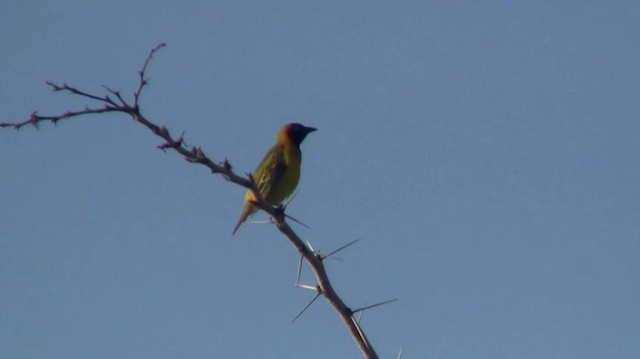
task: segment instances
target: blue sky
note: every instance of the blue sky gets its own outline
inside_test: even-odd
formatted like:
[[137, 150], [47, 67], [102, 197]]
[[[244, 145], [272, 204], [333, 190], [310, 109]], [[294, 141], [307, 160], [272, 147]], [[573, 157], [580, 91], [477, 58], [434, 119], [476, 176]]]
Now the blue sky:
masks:
[[[45, 80], [66, 82], [97, 93], [104, 84], [130, 95], [146, 51], [160, 42], [168, 43], [149, 67], [150, 84], [142, 98], [143, 113], [219, 160], [227, 157], [239, 172], [252, 171], [282, 124], [295, 121], [319, 128], [304, 143], [303, 179], [288, 212], [312, 228], [295, 227], [303, 238], [327, 252], [359, 237], [363, 240], [326, 264], [339, 294], [354, 308], [396, 297], [400, 301], [365, 313], [362, 324], [380, 356], [392, 359], [403, 346], [404, 358], [640, 358], [640, 46], [640, 3], [633, 1], [508, 2], [504, 1], [305, 2], [197, 1], [11, 1], [0, 4], [0, 100], [0, 121], [24, 120], [34, 110], [50, 114], [88, 105], [84, 100], [48, 91]], [[156, 150], [159, 140], [124, 116], [107, 115], [0, 133], [0, 357], [7, 358], [348, 358], [360, 355], [329, 305], [319, 300], [293, 325], [289, 322], [314, 294], [294, 287], [297, 254], [273, 227], [247, 224], [233, 238], [229, 235], [240, 211], [243, 191], [172, 153]]]

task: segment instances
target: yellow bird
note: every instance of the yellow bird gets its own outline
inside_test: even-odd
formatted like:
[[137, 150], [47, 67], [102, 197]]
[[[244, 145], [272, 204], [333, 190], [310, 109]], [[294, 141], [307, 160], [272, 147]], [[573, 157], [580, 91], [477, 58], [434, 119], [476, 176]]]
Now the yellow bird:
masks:
[[[300, 144], [310, 132], [317, 131], [312, 127], [306, 127], [298, 123], [290, 123], [280, 128], [277, 133], [275, 145], [267, 152], [253, 174], [253, 178], [262, 197], [268, 204], [275, 205], [280, 203], [293, 193], [300, 179], [301, 155]], [[250, 202], [256, 199], [251, 191], [247, 190], [244, 199], [244, 205], [239, 219], [233, 231], [232, 235], [236, 233], [241, 224], [246, 221], [248, 217], [258, 210]]]

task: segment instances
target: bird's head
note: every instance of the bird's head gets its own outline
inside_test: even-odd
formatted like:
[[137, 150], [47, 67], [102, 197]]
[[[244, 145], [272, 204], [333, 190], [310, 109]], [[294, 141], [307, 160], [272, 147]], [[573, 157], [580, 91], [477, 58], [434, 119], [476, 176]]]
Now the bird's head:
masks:
[[312, 132], [318, 129], [311, 127], [307, 127], [301, 124], [297, 123], [290, 123], [280, 128], [277, 134], [277, 140], [280, 142], [285, 140], [289, 140], [297, 145], [300, 145], [307, 135]]

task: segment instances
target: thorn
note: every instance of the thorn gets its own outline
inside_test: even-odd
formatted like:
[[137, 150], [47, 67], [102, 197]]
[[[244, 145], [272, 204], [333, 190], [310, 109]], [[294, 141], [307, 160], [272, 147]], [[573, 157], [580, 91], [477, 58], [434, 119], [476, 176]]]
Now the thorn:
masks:
[[[284, 217], [288, 218], [297, 223], [308, 229], [310, 229], [310, 227], [304, 223], [291, 216], [287, 214], [283, 214], [286, 216]], [[284, 208], [286, 207], [282, 207], [284, 213]]]
[[370, 345], [366, 337], [362, 331], [358, 322], [354, 320], [356, 319], [354, 318], [352, 318], [352, 322], [354, 323], [356, 328], [358, 331], [360, 337], [367, 347], [368, 348], [370, 348]]
[[298, 264], [297, 273], [296, 281], [295, 286], [297, 287], [299, 284], [299, 280], [300, 280], [302, 264], [303, 260], [303, 256], [300, 256], [300, 259]]
[[305, 240], [305, 242], [310, 250], [314, 253], [317, 253], [315, 249], [314, 249], [310, 243], [310, 242]]
[[352, 241], [333, 251], [325, 255], [324, 255], [322, 259], [330, 257], [335, 254], [344, 249], [356, 243], [362, 239], [360, 238], [357, 239]]
[[190, 146], [185, 142], [184, 137], [185, 132], [183, 130], [182, 133], [178, 137], [175, 142], [178, 144], [178, 147], [182, 147], [183, 145], [188, 148]]
[[319, 292], [319, 290], [317, 286], [308, 285], [302, 284], [300, 284], [295, 287], [305, 289], [311, 290], [317, 292]]
[[401, 359], [403, 351], [403, 346], [401, 346], [401, 348], [396, 358], [397, 359]]
[[30, 120], [30, 122], [34, 128], [39, 129], [38, 122], [38, 117], [34, 115]]
[[200, 147], [194, 146], [189, 149], [190, 154], [189, 156], [185, 156], [185, 160], [192, 163], [201, 163], [205, 162], [204, 160], [205, 156]]
[[285, 203], [284, 206], [285, 208], [297, 195], [298, 191], [295, 191], [288, 199]]
[[232, 172], [232, 166], [226, 157], [225, 156], [224, 161], [222, 161], [219, 165], [223, 167], [224, 171], [222, 171], [222, 176], [228, 181], [232, 180], [228, 174], [230, 172]]
[[[268, 224], [273, 224], [275, 223], [271, 218], [268, 220], [253, 220], [247, 223], [253, 224], [257, 224], [261, 225]], [[255, 203], [254, 201], [252, 204]]]
[[[286, 208], [293, 200], [296, 196], [298, 192], [296, 192], [298, 191], [294, 192], [292, 196], [289, 197], [287, 201], [283, 204], [280, 204], [283, 210], [283, 214]], [[295, 222], [303, 226], [308, 229], [310, 229], [310, 227], [304, 223], [289, 215], [286, 215], [285, 213], [285, 217], [290, 219]]]
[[391, 303], [396, 301], [399, 299], [395, 298], [397, 299], [393, 299], [378, 303], [360, 308], [353, 311], [351, 312], [354, 314], [358, 312], [373, 308], [379, 306]]
[[364, 311], [361, 311], [357, 313], [356, 312], [357, 318], [355, 318], [355, 319], [358, 324], [360, 323], [364, 313]]
[[173, 145], [176, 149], [177, 148], [181, 147], [183, 143], [183, 139], [182, 138], [178, 138], [174, 143]]
[[319, 291], [310, 302], [297, 314], [291, 322], [292, 323], [294, 323], [306, 310], [306, 309], [310, 307], [313, 303], [321, 294]]
[[223, 168], [226, 168], [224, 169], [230, 171], [232, 170], [232, 166], [226, 157], [225, 157], [223, 162], [222, 163]]

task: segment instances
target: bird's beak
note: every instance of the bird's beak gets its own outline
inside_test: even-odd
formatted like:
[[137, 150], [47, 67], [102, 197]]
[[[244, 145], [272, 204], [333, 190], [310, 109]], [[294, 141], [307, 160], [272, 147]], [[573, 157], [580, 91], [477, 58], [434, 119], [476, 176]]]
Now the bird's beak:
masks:
[[307, 134], [315, 131], [318, 129], [311, 127], [305, 127], [304, 130], [305, 128], [305, 133]]

